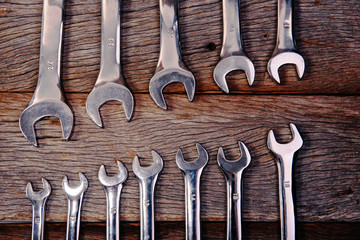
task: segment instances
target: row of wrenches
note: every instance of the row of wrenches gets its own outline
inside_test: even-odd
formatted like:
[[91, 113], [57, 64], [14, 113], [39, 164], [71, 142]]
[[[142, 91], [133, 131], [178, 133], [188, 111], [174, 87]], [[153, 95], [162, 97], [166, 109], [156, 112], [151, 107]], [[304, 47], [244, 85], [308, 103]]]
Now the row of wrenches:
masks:
[[[37, 121], [46, 116], [54, 116], [60, 119], [64, 139], [69, 139], [73, 128], [73, 114], [67, 102], [61, 86], [60, 70], [63, 22], [63, 12], [64, 0], [44, 0], [40, 49], [40, 58], [38, 83], [32, 98], [26, 108], [22, 113], [19, 120], [20, 129], [27, 140], [35, 146], [37, 146], [36, 136], [34, 126]], [[102, 105], [111, 100], [116, 100], [122, 102], [127, 120], [132, 118], [134, 107], [134, 97], [127, 85], [121, 69], [120, 57], [120, 0], [102, 0], [101, 49], [100, 71], [95, 84], [86, 101], [86, 110], [88, 115], [97, 126], [102, 127], [103, 125], [99, 110]], [[149, 83], [149, 91], [152, 98], [159, 107], [167, 109], [162, 90], [170, 83], [179, 82], [184, 85], [189, 101], [193, 100], [195, 93], [195, 78], [186, 66], [182, 58], [179, 38], [178, 7], [178, 0], [159, 0], [160, 14], [160, 51], [158, 63], [154, 74]], [[231, 70], [244, 70], [247, 76], [249, 84], [253, 84], [255, 76], [255, 67], [244, 51], [240, 31], [240, 16], [239, 0], [223, 0], [223, 18], [224, 32], [221, 54], [221, 59], [215, 68], [213, 76], [216, 83], [227, 94], [229, 91], [225, 77]], [[305, 65], [304, 60], [301, 55], [297, 52], [292, 33], [292, 0], [278, 0], [278, 34], [276, 46], [273, 55], [268, 63], [268, 72], [280, 84], [278, 69], [281, 65], [289, 63], [296, 65], [299, 78], [303, 76]]]
[[[268, 147], [273, 153], [277, 161], [279, 180], [279, 186], [281, 225], [281, 240], [295, 240], [295, 223], [294, 206], [292, 192], [292, 171], [294, 154], [301, 148], [303, 141], [295, 125], [290, 123], [293, 138], [288, 144], [280, 144], [276, 140], [272, 129], [268, 135]], [[227, 160], [222, 147], [218, 149], [217, 161], [226, 178], [227, 188], [227, 240], [242, 239], [241, 226], [242, 172], [250, 164], [251, 156], [244, 143], [239, 142], [241, 156], [238, 160], [232, 161]], [[194, 161], [185, 161], [180, 148], [176, 155], [176, 163], [183, 173], [185, 184], [186, 240], [201, 240], [200, 215], [200, 178], [209, 157], [207, 152], [200, 144], [196, 144], [199, 157]], [[138, 156], [134, 156], [132, 167], [140, 188], [140, 224], [141, 228], [140, 239], [145, 240], [155, 239], [154, 218], [154, 191], [158, 176], [163, 167], [162, 157], [156, 152], [152, 151], [154, 163], [147, 167], [141, 167]], [[107, 205], [106, 236], [108, 240], [119, 240], [119, 230], [120, 196], [123, 182], [128, 178], [128, 171], [123, 163], [117, 161], [119, 173], [113, 177], [108, 176], [104, 164], [100, 168], [98, 174], [99, 180], [103, 186], [106, 194]], [[64, 177], [62, 184], [68, 200], [67, 232], [66, 236], [67, 240], [79, 239], [80, 215], [83, 196], [88, 187], [88, 181], [83, 174], [79, 173], [81, 184], [74, 188], [69, 186], [67, 176]], [[51, 191], [51, 187], [47, 180], [42, 179], [44, 188], [41, 192], [34, 192], [31, 183], [27, 184], [26, 194], [33, 204], [32, 233], [32, 240], [38, 240], [43, 239], [44, 225], [44, 210], [46, 201]]]

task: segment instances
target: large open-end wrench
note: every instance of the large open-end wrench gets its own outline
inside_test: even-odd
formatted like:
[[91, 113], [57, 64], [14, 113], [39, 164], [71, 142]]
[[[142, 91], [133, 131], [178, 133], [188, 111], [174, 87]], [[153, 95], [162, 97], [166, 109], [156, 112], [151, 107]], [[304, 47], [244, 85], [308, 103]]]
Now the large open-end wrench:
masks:
[[74, 188], [69, 186], [68, 179], [66, 175], [63, 179], [62, 186], [67, 198], [68, 202], [67, 228], [66, 240], [79, 240], [80, 225], [81, 209], [84, 192], [88, 189], [88, 181], [85, 176], [85, 175], [80, 172], [79, 171], [80, 185]]
[[238, 160], [232, 161], [228, 161], [225, 157], [224, 152], [222, 147], [219, 148], [217, 158], [218, 164], [222, 170], [226, 179], [227, 185], [227, 240], [242, 239], [241, 218], [241, 206], [242, 196], [241, 192], [242, 188], [242, 174], [244, 169], [250, 164], [251, 160], [251, 156], [247, 148], [243, 142], [239, 142], [241, 156]]
[[199, 156], [195, 161], [189, 162], [185, 161], [181, 149], [178, 150], [176, 157], [176, 162], [178, 166], [181, 170], [184, 176], [185, 186], [185, 201], [186, 223], [186, 240], [201, 240], [200, 209], [200, 178], [203, 170], [208, 161], [208, 153], [200, 144], [196, 144], [196, 146]]
[[163, 167], [163, 161], [160, 155], [156, 152], [152, 150], [152, 154], [154, 162], [151, 166], [147, 167], [142, 167], [139, 161], [138, 156], [135, 156], [133, 162], [133, 171], [139, 183], [140, 191], [140, 214], [141, 218], [140, 225], [141, 225], [140, 238], [142, 240], [155, 240], [155, 236], [154, 207], [154, 194], [156, 182], [159, 174]]
[[292, 8], [293, 0], [278, 0], [278, 19], [277, 36], [277, 40], [275, 48], [272, 56], [268, 63], [267, 68], [270, 75], [276, 82], [280, 83], [280, 79], [278, 71], [279, 67], [285, 64], [295, 64], [299, 78], [301, 79], [304, 73], [305, 67], [305, 62], [303, 58], [297, 51], [295, 42], [293, 38]]
[[300, 134], [297, 129], [295, 125], [291, 123], [290, 126], [293, 138], [289, 143], [283, 144], [278, 143], [275, 138], [273, 130], [270, 130], [268, 136], [268, 147], [274, 155], [278, 166], [279, 184], [280, 213], [281, 225], [281, 240], [295, 240], [295, 221], [294, 204], [292, 192], [292, 171], [294, 158], [294, 154], [302, 147], [303, 141]]
[[98, 175], [99, 180], [103, 186], [106, 194], [107, 206], [106, 231], [106, 240], [119, 240], [120, 234], [119, 226], [120, 206], [120, 198], [122, 187], [122, 183], [126, 180], [128, 176], [128, 172], [124, 164], [119, 161], [117, 161], [119, 172], [117, 175], [110, 177], [107, 175], [106, 170], [104, 165], [101, 166], [99, 170]]
[[99, 127], [103, 126], [99, 110], [102, 105], [108, 101], [113, 100], [122, 101], [127, 120], [130, 121], [133, 113], [134, 105], [134, 99], [131, 91], [127, 88], [124, 76], [122, 72], [120, 60], [120, 6], [121, 0], [102, 0], [102, 14], [101, 37], [101, 56], [100, 71], [97, 80], [93, 89], [89, 95], [86, 102], [86, 109], [89, 116]]
[[63, 10], [64, 0], [44, 0], [43, 4], [42, 23], [40, 49], [40, 56], [38, 82], [34, 94], [27, 107], [22, 113], [19, 120], [19, 126], [24, 136], [36, 147], [37, 143], [35, 131], [35, 123], [42, 118], [48, 116], [54, 116], [60, 119], [63, 137], [65, 140], [69, 139], [73, 126], [73, 114], [70, 108], [67, 104], [62, 89], [60, 75], [61, 49], [62, 43], [63, 21]]
[[184, 85], [189, 100], [192, 101], [195, 94], [195, 79], [192, 73], [188, 69], [182, 60], [178, 29], [179, 25], [178, 18], [178, 0], [159, 0], [160, 12], [160, 53], [158, 63], [154, 75], [151, 79], [149, 85], [149, 91], [152, 98], [158, 106], [164, 109], [168, 109], [162, 92], [168, 84], [175, 82], [180, 82]]
[[252, 62], [247, 56], [243, 48], [241, 33], [240, 22], [240, 17], [239, 0], [223, 0], [223, 42], [222, 49], [220, 55], [221, 59], [216, 66], [214, 70], [213, 76], [216, 83], [224, 92], [229, 93], [228, 85], [225, 78], [228, 73], [235, 70], [244, 70], [247, 76], [247, 79], [250, 86], [253, 84], [255, 76], [255, 70], [254, 66]]
[[45, 212], [45, 208], [46, 202], [51, 192], [51, 187], [49, 183], [46, 179], [42, 178], [43, 186], [43, 190], [39, 192], [34, 192], [32, 186], [33, 185], [29, 182], [26, 187], [26, 195], [31, 202], [32, 204], [32, 209], [33, 213], [32, 218], [32, 240], [42, 240], [43, 238], [44, 228]]

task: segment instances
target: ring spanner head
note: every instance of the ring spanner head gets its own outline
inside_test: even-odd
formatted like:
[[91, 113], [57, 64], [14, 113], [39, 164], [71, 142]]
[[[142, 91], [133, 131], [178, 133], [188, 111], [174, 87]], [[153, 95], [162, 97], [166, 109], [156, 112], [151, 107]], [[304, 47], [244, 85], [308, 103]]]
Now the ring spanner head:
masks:
[[223, 171], [229, 173], [237, 173], [241, 171], [247, 167], [250, 164], [251, 160], [251, 156], [247, 148], [243, 142], [238, 142], [240, 150], [241, 155], [240, 158], [234, 161], [228, 161], [225, 157], [225, 155], [222, 147], [219, 148], [217, 158], [218, 164]]
[[125, 166], [122, 162], [118, 161], [117, 160], [118, 170], [119, 168], [119, 173], [114, 176], [111, 177], [107, 175], [106, 170], [104, 165], [101, 165], [100, 170], [99, 168], [98, 176], [99, 180], [103, 186], [110, 187], [115, 186], [121, 184], [126, 180], [128, 176], [128, 172]]
[[255, 69], [253, 64], [251, 60], [244, 54], [245, 55], [233, 55], [222, 58], [216, 66], [214, 70], [213, 76], [216, 83], [224, 92], [229, 93], [229, 90], [226, 79], [226, 75], [230, 72], [236, 70], [241, 70], [245, 71], [249, 85], [251, 86], [253, 84], [255, 77]]
[[31, 182], [28, 183], [26, 187], [26, 195], [31, 202], [38, 201], [44, 199], [45, 199], [50, 195], [51, 191], [51, 186], [47, 180], [43, 178], [42, 177], [43, 188], [44, 189], [39, 192], [34, 192], [32, 186]]
[[33, 104], [29, 104], [29, 105], [22, 113], [19, 120], [19, 124], [21, 131], [28, 141], [32, 143], [34, 146], [38, 146], [36, 138], [35, 127], [36, 122], [43, 118], [47, 116], [52, 116], [57, 117], [60, 121], [62, 128], [62, 132], [64, 140], [68, 140], [71, 134], [73, 126], [73, 114], [71, 110], [67, 104], [61, 101], [55, 100], [49, 100], [45, 101], [40, 101]]
[[193, 100], [195, 93], [195, 79], [193, 75], [190, 71], [179, 68], [174, 69], [164, 69], [156, 73], [151, 79], [149, 85], [149, 91], [152, 98], [158, 106], [166, 110], [167, 106], [162, 92], [165, 87], [169, 84], [175, 82], [179, 82], [183, 84], [185, 88], [189, 101]]
[[142, 167], [140, 164], [138, 156], [136, 155], [133, 160], [133, 171], [137, 178], [143, 179], [151, 177], [156, 175], [162, 170], [163, 166], [163, 160], [159, 154], [155, 151], [151, 151], [153, 158], [154, 161], [152, 165], [147, 167]]
[[206, 150], [200, 144], [196, 144], [196, 147], [199, 155], [197, 159], [194, 161], [189, 162], [184, 160], [183, 154], [181, 149], [178, 150], [176, 156], [176, 162], [178, 166], [182, 171], [197, 170], [205, 166], [208, 162], [208, 154]]
[[269, 149], [277, 156], [283, 156], [294, 153], [302, 147], [303, 143], [303, 141], [300, 134], [295, 125], [291, 123], [290, 126], [291, 131], [293, 138], [289, 143], [283, 144], [277, 142], [275, 138], [273, 130], [270, 130], [268, 134], [268, 140], [267, 144]]
[[88, 114], [92, 121], [100, 127], [103, 126], [100, 114], [100, 107], [104, 104], [109, 101], [114, 100], [122, 102], [127, 120], [130, 121], [133, 113], [134, 105], [134, 100], [133, 96], [131, 92], [128, 88], [123, 85], [113, 82], [108, 82], [102, 85], [96, 86], [88, 96], [86, 103], [86, 110]]
[[88, 181], [84, 174], [83, 175], [80, 171], [79, 173], [80, 183], [81, 184], [76, 187], [70, 187], [69, 185], [67, 176], [64, 177], [62, 182], [62, 186], [63, 190], [66, 194], [69, 199], [77, 199], [87, 190], [88, 186]]

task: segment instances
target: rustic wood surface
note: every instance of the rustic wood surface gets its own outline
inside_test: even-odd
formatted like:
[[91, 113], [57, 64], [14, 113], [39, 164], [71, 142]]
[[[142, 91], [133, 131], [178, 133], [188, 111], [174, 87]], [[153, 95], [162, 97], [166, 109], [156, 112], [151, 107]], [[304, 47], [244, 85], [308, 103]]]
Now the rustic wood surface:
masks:
[[280, 71], [281, 85], [275, 84], [266, 71], [266, 65], [272, 53], [276, 39], [277, 1], [241, 0], [241, 25], [245, 49], [256, 68], [256, 78], [253, 86], [249, 88], [243, 72], [229, 73], [228, 80], [231, 95], [223, 94], [212, 79], [212, 72], [218, 60], [222, 42], [222, 5], [220, 0], [193, 0], [179, 1], [180, 35], [184, 60], [196, 77], [196, 96], [192, 103], [188, 101], [180, 84], [172, 84], [165, 89], [169, 111], [164, 111], [155, 105], [148, 93], [148, 83], [156, 67], [159, 50], [159, 24], [158, 1], [122, 1], [121, 56], [123, 71], [136, 102], [133, 120], [127, 123], [120, 103], [110, 102], [101, 108], [105, 129], [99, 129], [88, 117], [85, 110], [86, 98], [97, 78], [100, 62], [101, 0], [66, 0], [64, 19], [64, 34], [61, 73], [65, 92], [75, 116], [74, 132], [69, 142], [61, 140], [60, 123], [56, 118], [47, 118], [37, 123], [36, 127], [40, 148], [30, 146], [19, 130], [18, 119], [31, 97], [37, 83], [42, 4], [42, 0], [0, 0], [0, 223], [10, 223], [0, 225], [0, 239], [30, 239], [31, 206], [25, 195], [26, 182], [31, 181], [36, 189], [41, 189], [41, 177], [48, 178], [53, 188], [46, 210], [47, 239], [65, 238], [66, 200], [61, 187], [61, 179], [67, 174], [71, 183], [78, 183], [77, 172], [81, 171], [88, 177], [90, 186], [85, 196], [82, 214], [83, 227], [82, 239], [104, 239], [105, 199], [102, 187], [97, 179], [97, 171], [101, 164], [105, 164], [109, 173], [116, 173], [115, 160], [123, 160], [129, 171], [129, 177], [124, 186], [121, 201], [122, 239], [139, 239], [139, 189], [131, 166], [133, 155], [138, 154], [145, 165], [151, 164], [151, 149], [157, 150], [166, 163], [157, 183], [156, 204], [157, 239], [184, 239], [184, 187], [182, 175], [175, 163], [175, 155], [178, 148], [182, 148], [186, 159], [196, 158], [195, 143], [200, 143], [209, 151], [210, 161], [203, 174], [201, 190], [202, 204], [203, 235], [205, 239], [223, 239], [225, 235], [226, 193], [224, 178], [216, 163], [216, 154], [219, 146], [224, 146], [228, 157], [235, 159], [239, 153], [237, 141], [241, 140], [248, 146], [253, 160], [244, 175], [243, 215], [246, 239], [279, 239], [279, 208], [277, 170], [274, 159], [266, 146], [267, 131], [274, 128], [278, 141], [290, 141], [289, 122], [296, 123], [305, 141], [298, 155], [294, 169], [298, 239], [359, 239], [360, 205], [360, 46], [359, 22], [360, 2], [356, 0], [343, 1], [295, 0], [294, 29], [297, 45], [306, 62], [305, 76], [298, 81], [294, 65], [283, 66]]

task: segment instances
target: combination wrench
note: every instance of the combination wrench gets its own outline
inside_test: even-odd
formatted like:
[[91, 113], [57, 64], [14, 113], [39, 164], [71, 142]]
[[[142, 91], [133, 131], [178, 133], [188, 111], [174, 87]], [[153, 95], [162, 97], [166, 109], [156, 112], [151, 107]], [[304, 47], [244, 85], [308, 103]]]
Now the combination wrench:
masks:
[[200, 179], [204, 168], [208, 161], [208, 153], [200, 144], [196, 144], [196, 146], [199, 156], [196, 160], [191, 162], [185, 161], [181, 149], [178, 150], [176, 156], [176, 162], [178, 166], [181, 170], [183, 174], [185, 183], [185, 201], [186, 223], [186, 240], [201, 240], [200, 209]]
[[163, 160], [160, 155], [156, 152], [152, 150], [152, 154], [154, 162], [151, 166], [147, 167], [141, 167], [138, 156], [135, 156], [133, 160], [133, 171], [139, 183], [140, 193], [140, 226], [141, 224], [140, 239], [143, 240], [154, 240], [155, 236], [154, 205], [154, 195], [155, 187], [159, 174], [163, 167]]

